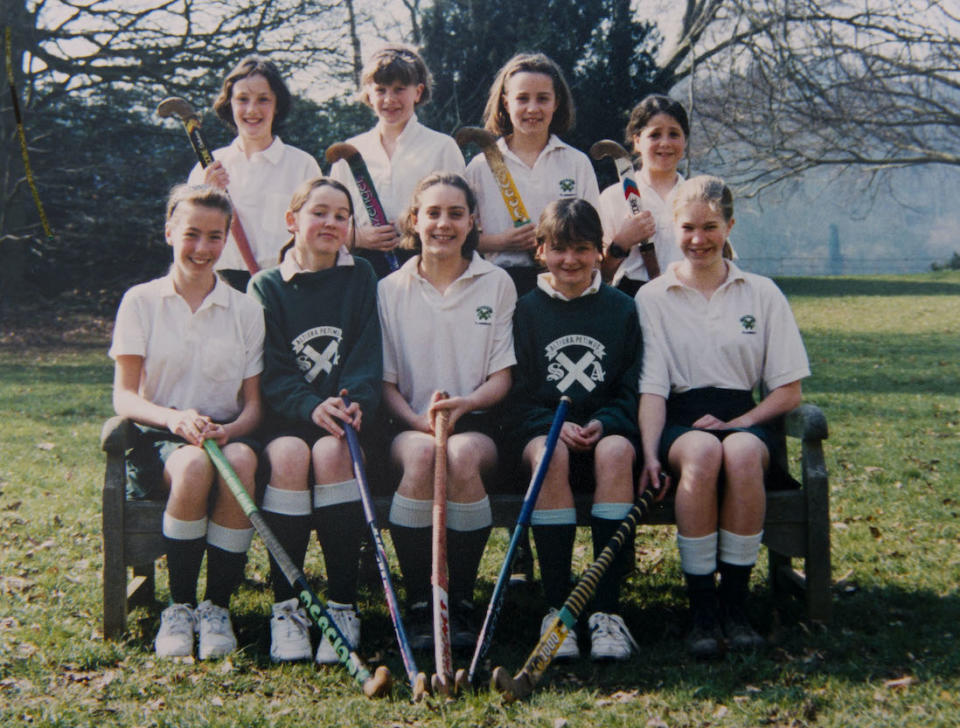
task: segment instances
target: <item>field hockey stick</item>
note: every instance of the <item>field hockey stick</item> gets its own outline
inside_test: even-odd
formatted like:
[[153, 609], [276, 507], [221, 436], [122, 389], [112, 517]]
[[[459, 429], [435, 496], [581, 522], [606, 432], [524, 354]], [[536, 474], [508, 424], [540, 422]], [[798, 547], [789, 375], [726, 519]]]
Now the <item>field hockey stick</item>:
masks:
[[[160, 102], [157, 108], [157, 113], [162, 119], [175, 116], [181, 120], [193, 148], [202, 167], [206, 168], [213, 163], [214, 159], [200, 131], [200, 118], [190, 104], [184, 99], [180, 97], [168, 97]], [[247, 237], [240, 221], [238, 212], [234, 206], [230, 231], [235, 241], [244, 263], [251, 275], [260, 270]]]
[[[608, 157], [613, 159], [627, 204], [633, 216], [639, 215], [642, 211], [640, 194], [638, 185], [634, 176], [634, 166], [629, 153], [622, 145], [612, 140], [601, 140], [592, 145], [589, 151], [592, 158], [598, 160]], [[645, 240], [638, 245], [648, 275], [651, 280], [660, 275], [660, 270], [653, 241]]]
[[311, 588], [303, 572], [293, 562], [267, 524], [259, 510], [215, 441], [211, 439], [205, 439], [203, 446], [211, 460], [287, 579], [297, 592], [299, 600], [306, 612], [319, 629], [323, 638], [329, 640], [340, 662], [361, 686], [366, 697], [382, 697], [389, 692], [391, 684], [390, 672], [386, 666], [380, 666], [371, 674], [329, 613], [325, 603]]
[[[398, 601], [391, 577], [389, 564], [381, 534], [376, 522], [376, 516], [363, 462], [363, 456], [355, 429], [350, 423], [344, 423], [344, 429], [365, 516], [373, 541], [378, 568], [383, 586], [387, 604], [398, 642], [404, 666], [408, 676], [414, 701], [418, 701], [427, 693], [427, 682], [425, 674], [418, 671], [402, 620]], [[345, 407], [350, 407], [350, 401], [345, 392], [340, 394]]]
[[[327, 161], [331, 165], [340, 160], [346, 161], [356, 184], [365, 208], [373, 226], [384, 226], [390, 224], [378, 195], [365, 161], [359, 151], [353, 145], [343, 142], [333, 144], [327, 148], [325, 155]], [[382, 251], [391, 270], [395, 272], [399, 267], [399, 262], [393, 250]]]
[[[436, 413], [434, 425], [435, 439], [435, 461], [432, 518], [432, 590], [435, 672], [431, 679], [434, 694], [449, 695], [455, 688], [449, 614], [448, 589], [447, 539], [446, 535], [447, 507], [447, 433], [449, 413], [444, 409]], [[445, 399], [448, 395], [442, 392], [440, 399]]]
[[454, 137], [458, 145], [463, 147], [468, 144], [473, 143], [480, 147], [500, 191], [515, 228], [532, 222], [527, 212], [515, 183], [509, 171], [505, 160], [494, 135], [484, 129], [477, 127], [463, 127], [455, 132]]
[[465, 674], [462, 669], [457, 671], [457, 682], [460, 687], [473, 684], [478, 664], [488, 651], [493, 637], [511, 571], [512, 563], [519, 544], [530, 522], [532, 513], [552, 458], [567, 412], [572, 400], [564, 394], [561, 398], [548, 433], [544, 450], [527, 490], [521, 508], [485, 617], [468, 670]]
[[596, 559], [591, 565], [568, 597], [560, 611], [544, 632], [538, 643], [519, 672], [511, 678], [505, 667], [496, 667], [491, 678], [491, 689], [503, 693], [509, 701], [529, 696], [542, 677], [569, 631], [573, 629], [584, 608], [595, 592], [597, 585], [639, 521], [643, 519], [649, 510], [655, 494], [654, 489], [647, 489], [639, 498]]
[[54, 243], [54, 237], [44, 208], [39, 193], [30, 162], [27, 141], [19, 104], [19, 100], [14, 77], [12, 53], [12, 37], [11, 26], [6, 26], [5, 31], [5, 51], [6, 71], [19, 143], [26, 181], [31, 192], [39, 217], [41, 226], [48, 241]]

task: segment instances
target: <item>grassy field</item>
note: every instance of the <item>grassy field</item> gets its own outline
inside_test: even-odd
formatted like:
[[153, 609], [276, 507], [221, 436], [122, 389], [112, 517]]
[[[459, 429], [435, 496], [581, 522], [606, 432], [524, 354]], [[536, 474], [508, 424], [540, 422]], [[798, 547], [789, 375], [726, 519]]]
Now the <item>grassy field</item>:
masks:
[[[686, 616], [671, 528], [643, 529], [637, 543], [639, 569], [628, 584], [626, 615], [642, 651], [627, 665], [597, 666], [587, 661], [551, 668], [536, 695], [522, 704], [506, 705], [486, 691], [446, 703], [411, 704], [380, 590], [363, 591], [364, 635], [362, 653], [374, 664], [385, 660], [399, 680], [392, 700], [370, 702], [336, 669], [317, 672], [307, 665], [273, 666], [269, 661], [267, 566], [263, 546], [255, 539], [246, 581], [233, 604], [241, 650], [227, 660], [208, 663], [158, 661], [150, 650], [161, 606], [133, 611], [124, 641], [105, 642], [100, 631], [101, 549], [99, 499], [103, 462], [97, 446], [100, 426], [110, 412], [111, 365], [106, 356], [106, 329], [79, 318], [59, 321], [56, 334], [5, 330], [0, 349], [0, 726], [500, 726], [807, 726], [956, 725], [960, 711], [960, 360], [960, 273], [935, 273], [907, 277], [782, 279], [805, 337], [814, 374], [805, 384], [805, 398], [823, 407], [831, 427], [827, 450], [832, 499], [835, 618], [828, 627], [805, 623], [798, 603], [771, 604], [760, 567], [754, 576], [754, 615], [773, 644], [767, 653], [701, 665], [687, 658], [681, 646]], [[510, 593], [491, 660], [516, 669], [534, 644], [542, 608], [537, 593]], [[489, 593], [505, 541], [501, 532], [484, 560], [483, 588]], [[306, 571], [321, 576], [322, 566], [312, 546]], [[585, 566], [588, 550], [582, 533], [576, 563]], [[160, 569], [160, 597], [166, 598], [165, 573]]]

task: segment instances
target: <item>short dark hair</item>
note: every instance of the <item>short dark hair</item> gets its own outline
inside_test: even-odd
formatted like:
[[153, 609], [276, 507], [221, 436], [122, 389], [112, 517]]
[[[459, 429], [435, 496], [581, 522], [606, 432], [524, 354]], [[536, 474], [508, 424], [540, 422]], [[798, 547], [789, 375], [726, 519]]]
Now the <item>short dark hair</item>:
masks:
[[664, 95], [655, 94], [644, 97], [632, 110], [625, 131], [625, 138], [628, 149], [634, 149], [634, 137], [642, 131], [652, 117], [662, 113], [670, 116], [678, 123], [684, 134], [685, 139], [689, 141], [690, 131], [689, 119], [685, 109], [681, 103]]
[[281, 128], [289, 113], [292, 102], [292, 97], [276, 65], [262, 56], [250, 55], [241, 60], [228, 74], [224, 79], [221, 89], [212, 106], [213, 110], [221, 121], [232, 130], [237, 131], [231, 105], [233, 87], [239, 81], [254, 75], [262, 75], [267, 81], [276, 98], [276, 107], [270, 133], [276, 134]]
[[566, 133], [575, 125], [575, 109], [572, 94], [560, 68], [555, 62], [543, 53], [519, 53], [512, 57], [500, 70], [491, 87], [483, 115], [485, 129], [498, 136], [504, 136], [513, 132], [513, 127], [503, 101], [506, 83], [509, 78], [518, 73], [525, 72], [543, 74], [551, 77], [557, 104], [549, 128], [550, 133], [560, 135]]
[[603, 249], [603, 230], [598, 212], [589, 201], [579, 198], [565, 198], [550, 202], [542, 211], [536, 230], [536, 239], [538, 246], [552, 242], [562, 246], [581, 241], [591, 242], [601, 253]]
[[[475, 215], [477, 206], [476, 196], [467, 181], [458, 174], [447, 172], [434, 172], [420, 180], [414, 192], [410, 205], [403, 214], [401, 220], [402, 237], [401, 248], [413, 250], [419, 252], [422, 248], [422, 242], [415, 228], [415, 219], [419, 212], [423, 193], [431, 187], [438, 185], [445, 185], [455, 187], [463, 192], [466, 200], [469, 214]], [[473, 226], [467, 235], [461, 250], [462, 257], [468, 260], [472, 259], [473, 254], [479, 242], [479, 231], [475, 220]]]
[[423, 59], [415, 49], [403, 44], [388, 44], [373, 53], [363, 67], [361, 75], [361, 87], [358, 97], [361, 102], [370, 106], [370, 100], [365, 86], [372, 83], [388, 85], [398, 82], [406, 86], [424, 85], [417, 107], [427, 103], [431, 97], [432, 77]]

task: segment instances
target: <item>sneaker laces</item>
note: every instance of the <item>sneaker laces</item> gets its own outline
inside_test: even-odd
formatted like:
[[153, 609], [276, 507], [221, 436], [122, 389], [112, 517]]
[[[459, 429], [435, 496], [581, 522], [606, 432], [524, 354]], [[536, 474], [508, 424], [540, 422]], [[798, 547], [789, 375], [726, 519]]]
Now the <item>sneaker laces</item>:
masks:
[[300, 628], [309, 629], [310, 622], [302, 608], [286, 605], [281, 608], [274, 611], [273, 616], [277, 621], [284, 625], [288, 631]]
[[229, 620], [229, 613], [227, 609], [209, 603], [199, 606], [196, 611], [197, 619], [197, 631], [204, 629], [212, 633], [220, 635], [230, 635]]
[[634, 651], [639, 653], [639, 646], [620, 616], [599, 612], [592, 617], [593, 624], [591, 634], [591, 639], [615, 639], [617, 634], [624, 637]]
[[164, 610], [161, 617], [161, 623], [165, 632], [174, 634], [189, 631], [191, 632], [195, 630], [197, 622], [193, 611], [187, 604], [173, 604]]

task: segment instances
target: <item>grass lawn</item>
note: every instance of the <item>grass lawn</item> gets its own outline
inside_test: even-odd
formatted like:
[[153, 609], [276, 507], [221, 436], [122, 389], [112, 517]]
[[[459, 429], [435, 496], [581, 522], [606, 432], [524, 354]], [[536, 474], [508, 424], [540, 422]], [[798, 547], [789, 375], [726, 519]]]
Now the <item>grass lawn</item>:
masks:
[[[388, 663], [398, 684], [391, 700], [370, 702], [338, 668], [315, 672], [308, 664], [275, 666], [269, 662], [267, 559], [256, 538], [244, 585], [232, 604], [241, 650], [225, 661], [157, 661], [151, 649], [161, 606], [133, 611], [124, 641], [105, 642], [100, 631], [102, 562], [99, 497], [104, 467], [97, 437], [110, 409], [111, 364], [106, 355], [109, 328], [78, 317], [59, 320], [55, 333], [4, 328], [0, 343], [0, 726], [497, 726], [746, 726], [957, 725], [960, 707], [960, 273], [940, 272], [906, 277], [781, 279], [803, 331], [814, 374], [804, 385], [806, 399], [824, 408], [832, 434], [826, 445], [832, 495], [835, 617], [828, 627], [805, 622], [799, 603], [772, 604], [765, 589], [763, 562], [754, 574], [753, 615], [773, 644], [767, 653], [704, 664], [688, 659], [681, 646], [687, 615], [671, 528], [641, 529], [637, 539], [638, 569], [626, 588], [626, 614], [642, 653], [627, 665], [594, 665], [587, 661], [551, 667], [537, 692], [526, 702], [506, 706], [486, 690], [451, 702], [412, 705], [379, 586], [363, 590], [364, 656], [371, 664]], [[537, 592], [510, 592], [491, 660], [516, 670], [535, 643], [542, 609]], [[501, 530], [484, 560], [481, 587], [489, 594], [507, 540]], [[322, 564], [313, 545], [306, 568], [322, 592]], [[578, 538], [577, 565], [585, 566], [589, 550], [585, 532]], [[160, 597], [167, 598], [165, 572], [160, 568]], [[433, 658], [422, 654], [419, 665], [429, 673]]]

